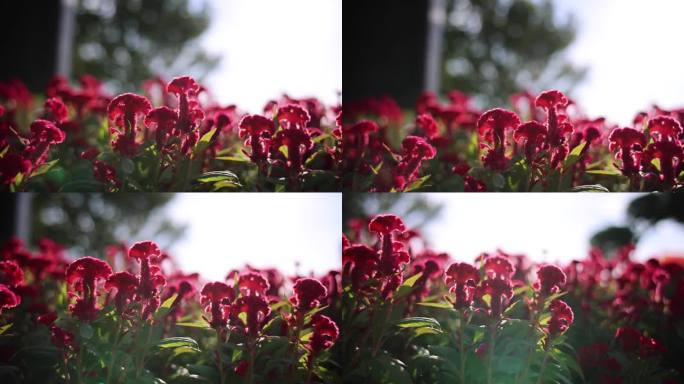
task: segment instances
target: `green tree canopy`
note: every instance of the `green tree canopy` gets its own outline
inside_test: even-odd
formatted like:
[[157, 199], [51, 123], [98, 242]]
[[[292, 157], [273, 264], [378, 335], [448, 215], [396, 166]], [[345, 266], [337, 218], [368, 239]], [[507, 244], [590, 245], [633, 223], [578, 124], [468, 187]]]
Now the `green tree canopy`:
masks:
[[81, 0], [77, 10], [75, 40], [73, 56], [73, 75], [79, 76], [87, 73], [108, 81], [114, 87], [120, 90], [134, 90], [139, 88], [142, 81], [162, 73], [189, 73], [200, 79], [218, 63], [218, 59], [203, 51], [199, 44], [193, 44], [208, 26], [210, 10], [206, 3], [192, 2], [192, 8], [189, 0], [115, 0], [94, 1]]
[[568, 91], [584, 76], [584, 70], [564, 61], [563, 53], [573, 40], [575, 35], [574, 21], [571, 17], [561, 22], [554, 18], [554, 9], [550, 0], [531, 1], [527, 0], [449, 0], [445, 42], [443, 49], [443, 71], [442, 92], [455, 89], [478, 96], [485, 105], [500, 105], [507, 102], [509, 96], [522, 90], [538, 91], [553, 86]]

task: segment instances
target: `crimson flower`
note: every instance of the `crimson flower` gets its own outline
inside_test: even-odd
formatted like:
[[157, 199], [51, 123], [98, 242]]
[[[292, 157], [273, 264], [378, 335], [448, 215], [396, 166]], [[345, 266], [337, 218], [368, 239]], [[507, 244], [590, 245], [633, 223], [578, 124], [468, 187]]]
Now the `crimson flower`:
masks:
[[356, 290], [361, 289], [364, 284], [375, 275], [379, 261], [379, 255], [377, 251], [363, 244], [354, 244], [344, 248], [343, 253], [343, 264], [351, 276], [352, 285]]
[[463, 262], [450, 265], [445, 274], [445, 284], [450, 287], [450, 292], [457, 294], [454, 304], [454, 308], [461, 309], [469, 307], [473, 303], [475, 289], [480, 277], [477, 269], [468, 263]]
[[135, 135], [137, 128], [137, 120], [138, 116], [145, 116], [152, 108], [151, 104], [145, 97], [131, 93], [124, 93], [113, 98], [110, 102], [107, 109], [110, 122], [110, 130], [114, 133], [118, 133], [118, 136], [112, 144], [115, 150], [125, 156], [132, 156], [136, 154], [138, 146], [135, 140]]
[[545, 265], [538, 270], [537, 275], [539, 279], [539, 283], [542, 294], [546, 295], [557, 292], [559, 288], [565, 284], [566, 280], [566, 276], [564, 272], [559, 268], [553, 265]]
[[309, 347], [313, 355], [318, 355], [321, 351], [331, 348], [339, 336], [339, 330], [335, 322], [327, 316], [319, 314], [315, 314], [312, 319], [311, 324], [313, 328], [313, 333], [309, 343]]
[[303, 130], [307, 125], [311, 119], [309, 114], [307, 110], [298, 105], [294, 104], [289, 104], [278, 109], [277, 117], [277, 121], [286, 129], [291, 128], [297, 128]]
[[266, 161], [269, 150], [270, 138], [275, 129], [274, 124], [272, 120], [260, 115], [245, 115], [241, 120], [239, 124], [239, 137], [245, 139], [245, 145], [251, 147], [252, 151], [248, 155], [253, 162]]
[[33, 167], [37, 167], [44, 163], [48, 155], [50, 145], [62, 143], [65, 139], [65, 133], [52, 122], [47, 120], [38, 119], [33, 122], [30, 127], [31, 137], [31, 143], [26, 147], [26, 152], [33, 161]]
[[632, 128], [617, 128], [611, 131], [609, 138], [609, 149], [616, 153], [616, 159], [620, 159], [622, 162], [621, 170], [624, 175], [632, 175], [637, 173], [639, 169], [639, 164], [641, 161], [642, 151], [647, 141], [644, 134]]
[[76, 346], [75, 338], [74, 334], [56, 325], [52, 325], [50, 328], [51, 334], [51, 342], [56, 346], [63, 348], [75, 348]]
[[532, 163], [536, 155], [541, 149], [547, 134], [547, 127], [544, 125], [536, 121], [530, 121], [519, 125], [515, 130], [513, 139], [524, 144], [524, 152], [528, 163]]
[[438, 136], [438, 127], [436, 122], [434, 118], [429, 114], [424, 113], [417, 116], [415, 122], [416, 122], [416, 126], [420, 128], [424, 132], [426, 137], [430, 139], [434, 138], [434, 137]]
[[0, 315], [3, 309], [10, 309], [15, 307], [21, 303], [21, 297], [14, 293], [10, 288], [3, 284], [0, 284]]
[[488, 143], [490, 149], [486, 155], [482, 159], [486, 167], [495, 170], [505, 170], [507, 159], [505, 156], [505, 131], [516, 128], [520, 123], [520, 119], [514, 112], [499, 108], [495, 108], [484, 112], [479, 118], [477, 122], [477, 127], [480, 138], [483, 142]]
[[242, 313], [246, 313], [246, 328], [247, 334], [255, 338], [259, 333], [267, 317], [270, 315], [271, 311], [270, 307], [266, 298], [262, 296], [243, 296], [238, 298], [231, 307], [231, 313], [234, 317], [238, 317]]
[[0, 261], [0, 283], [9, 286], [13, 286], [20, 285], [24, 279], [24, 275], [23, 271], [16, 262], [11, 260], [5, 261]]
[[116, 169], [112, 166], [102, 161], [98, 160], [93, 160], [93, 174], [95, 179], [105, 184], [110, 186], [119, 187], [122, 183], [118, 180]]
[[9, 184], [14, 182], [18, 174], [23, 174], [29, 172], [31, 168], [31, 161], [19, 154], [14, 152], [9, 152], [0, 158], [0, 184]]
[[513, 265], [507, 257], [497, 255], [495, 256], [486, 256], [484, 263], [484, 269], [485, 273], [490, 279], [494, 279], [509, 280], [512, 275], [515, 271], [515, 269]]
[[508, 300], [513, 296], [513, 292], [511, 283], [509, 280], [494, 278], [490, 278], [483, 281], [481, 286], [482, 292], [490, 295], [490, 314], [492, 318], [497, 319], [501, 316], [504, 303], [503, 300]]
[[398, 283], [401, 284], [401, 266], [409, 261], [409, 254], [403, 250], [403, 244], [395, 242], [393, 237], [395, 231], [403, 232], [405, 228], [403, 221], [398, 216], [389, 214], [375, 216], [369, 223], [368, 231], [377, 233], [381, 242], [381, 255], [379, 263], [379, 271], [385, 276], [398, 276], [399, 280]]
[[66, 282], [71, 286], [76, 285], [81, 294], [73, 305], [69, 308], [75, 316], [84, 321], [91, 321], [97, 319], [98, 309], [96, 303], [96, 284], [97, 280], [106, 280], [112, 273], [112, 269], [106, 262], [89, 256], [85, 256], [76, 260], [69, 265], [66, 271]]
[[327, 296], [327, 289], [319, 280], [312, 278], [299, 278], [293, 286], [294, 295], [290, 300], [298, 311], [306, 312], [319, 306], [321, 301]]
[[224, 309], [224, 304], [227, 300], [228, 304], [235, 299], [235, 293], [233, 289], [224, 283], [220, 282], [212, 282], [205, 284], [201, 291], [201, 297], [200, 301], [211, 314], [210, 326], [216, 329], [227, 326], [228, 316]]
[[369, 136], [370, 134], [379, 130], [379, 126], [376, 122], [369, 120], [363, 120], [351, 125], [342, 127], [343, 132], [342, 137], [343, 142], [342, 144], [345, 157], [354, 161], [360, 158], [362, 154], [369, 144]]
[[177, 130], [186, 135], [183, 139], [181, 151], [185, 154], [194, 145], [199, 137], [199, 132], [197, 128], [204, 117], [204, 113], [200, 107], [196, 97], [200, 90], [200, 86], [196, 83], [194, 79], [188, 76], [173, 78], [167, 85], [167, 92], [172, 93], [177, 95], [179, 99], [178, 110]]
[[561, 300], [555, 300], [550, 304], [551, 317], [548, 323], [548, 330], [551, 337], [559, 335], [565, 332], [573, 322], [574, 318], [574, 314], [570, 306]]
[[651, 137], [656, 141], [670, 141], [679, 142], [679, 136], [682, 132], [682, 127], [678, 121], [669, 116], [658, 116], [649, 120], [648, 125], [648, 131]]
[[162, 107], [156, 108], [150, 111], [145, 118], [144, 124], [155, 131], [155, 138], [158, 150], [163, 150], [165, 147], [169, 138], [174, 134], [178, 118], [178, 114], [173, 110], [163, 105]]
[[261, 274], [253, 272], [250, 272], [240, 275], [238, 282], [238, 287], [240, 291], [243, 296], [264, 296], [268, 290], [270, 286], [267, 280]]
[[287, 127], [282, 129], [277, 132], [273, 140], [275, 144], [270, 150], [275, 150], [284, 145], [287, 147], [287, 166], [291, 173], [295, 174], [299, 172], [302, 168], [306, 153], [313, 148], [313, 142], [308, 132], [307, 131], [295, 124], [288, 124]]
[[150, 264], [157, 263], [162, 255], [160, 250], [156, 243], [149, 241], [141, 241], [132, 245], [128, 252], [128, 256], [139, 261], [141, 265], [140, 268], [139, 295], [145, 299], [149, 299], [157, 294], [157, 288], [165, 283], [165, 279], [159, 272], [158, 268], [155, 268]]
[[123, 314], [127, 306], [133, 298], [138, 288], [138, 281], [137, 277], [130, 273], [125, 271], [114, 273], [108, 277], [105, 283], [105, 289], [109, 291], [116, 289], [116, 294], [114, 299], [117, 310], [120, 314]]
[[61, 99], [56, 97], [46, 99], [44, 106], [46, 117], [46, 119], [54, 121], [56, 123], [60, 124], [67, 120], [68, 116], [68, 111], [66, 106]]
[[638, 329], [628, 326], [624, 326], [617, 329], [615, 336], [616, 339], [620, 344], [622, 348], [625, 352], [629, 352], [634, 351], [639, 347], [642, 334]]
[[567, 145], [565, 142], [565, 134], [573, 132], [572, 125], [568, 122], [562, 123], [559, 118], [558, 111], [565, 108], [568, 104], [568, 99], [563, 93], [557, 90], [548, 90], [539, 94], [535, 100], [535, 106], [547, 110], [547, 124], [548, 132], [546, 140], [552, 152], [551, 160], [551, 164], [553, 168], [564, 159], [568, 151]]
[[684, 159], [684, 149], [678, 141], [655, 141], [649, 145], [646, 151], [650, 158], [657, 158], [660, 162], [660, 179], [665, 185], [670, 186], [676, 184], [679, 171], [678, 171]]
[[398, 191], [403, 189], [418, 177], [423, 160], [433, 159], [436, 154], [436, 149], [423, 138], [416, 136], [407, 136], [402, 142], [402, 157], [394, 171], [394, 185]]

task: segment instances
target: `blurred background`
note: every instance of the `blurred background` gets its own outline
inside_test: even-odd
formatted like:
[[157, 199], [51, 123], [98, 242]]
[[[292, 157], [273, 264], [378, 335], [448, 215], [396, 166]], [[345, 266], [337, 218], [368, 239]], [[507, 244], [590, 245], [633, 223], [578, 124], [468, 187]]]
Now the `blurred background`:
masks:
[[43, 237], [47, 237], [66, 247], [73, 258], [89, 255], [103, 258], [107, 246], [123, 244], [131, 245], [136, 241], [153, 240], [171, 255], [181, 269], [186, 272], [198, 272], [206, 279], [223, 279], [228, 271], [250, 265], [257, 268], [275, 267], [285, 274], [321, 275], [340, 267], [341, 251], [341, 194], [328, 193], [306, 194], [203, 194], [198, 193], [168, 194], [121, 193], [113, 194], [44, 194], [18, 193], [3, 196], [1, 244], [15, 234], [33, 246]]
[[601, 247], [609, 258], [618, 248], [631, 243], [636, 243], [635, 258], [644, 261], [652, 257], [676, 256], [684, 258], [684, 194], [633, 194], [621, 193], [599, 194], [555, 194], [551, 193], [497, 194], [496, 198], [486, 194], [417, 193], [401, 194], [345, 194], [343, 204], [343, 218], [346, 232], [349, 228], [350, 219], [367, 217], [382, 213], [394, 213], [403, 217], [407, 228], [419, 229], [434, 251], [449, 253], [454, 260], [471, 261], [482, 252], [490, 252], [500, 248], [506, 252], [527, 254], [532, 260], [551, 262], [558, 261], [566, 263], [575, 259], [583, 259], [592, 246]]
[[5, 52], [4, 59], [0, 61], [0, 81], [16, 78], [26, 82], [32, 92], [42, 93], [49, 78], [58, 73], [74, 80], [85, 74], [91, 74], [105, 81], [109, 91], [113, 93], [139, 90], [143, 80], [161, 76], [167, 79], [188, 74], [202, 81], [220, 104], [235, 103], [248, 111], [259, 112], [265, 102], [286, 92], [293, 97], [318, 97], [328, 104], [338, 103], [342, 84], [342, 0], [229, 0], [28, 0], [0, 2], [0, 12], [3, 22], [2, 44]]
[[664, 108], [684, 107], [684, 72], [679, 69], [683, 50], [676, 48], [680, 31], [679, 20], [684, 9], [684, 2], [669, 0], [640, 1], [596, 0], [429, 0], [413, 1], [379, 0], [375, 1], [349, 0], [344, 4], [344, 91], [346, 101], [389, 95], [405, 107], [412, 107], [419, 93], [428, 89], [442, 94], [454, 89], [475, 95], [476, 104], [482, 108], [506, 104], [511, 94], [524, 90], [535, 92], [556, 87], [572, 96], [590, 116], [602, 116], [622, 125], [630, 123], [635, 114], [655, 103]]

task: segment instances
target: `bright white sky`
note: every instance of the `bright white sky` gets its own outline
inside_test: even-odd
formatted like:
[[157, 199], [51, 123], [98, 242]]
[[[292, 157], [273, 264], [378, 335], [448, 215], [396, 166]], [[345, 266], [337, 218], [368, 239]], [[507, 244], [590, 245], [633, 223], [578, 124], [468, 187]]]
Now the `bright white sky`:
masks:
[[[564, 262], [582, 258], [587, 254], [589, 239], [593, 233], [610, 225], [623, 225], [627, 204], [638, 195], [613, 193], [607, 194], [566, 194], [544, 193], [510, 194], [498, 193], [495, 197], [491, 194], [425, 194], [431, 200], [445, 204], [443, 211], [424, 228], [424, 234], [435, 250], [448, 252], [455, 260], [472, 261], [478, 254], [502, 248], [506, 252], [525, 253], [534, 260], [551, 262], [558, 260]], [[659, 224], [644, 236], [636, 251], [636, 258], [644, 260], [652, 256], [670, 252], [684, 255], [684, 226], [672, 221], [666, 221]]]
[[558, 12], [558, 17], [573, 13], [577, 22], [577, 38], [568, 51], [568, 57], [571, 62], [587, 66], [590, 70], [585, 80], [576, 90], [576, 100], [592, 116], [602, 115], [622, 125], [629, 124], [636, 113], [655, 103], [664, 108], [684, 107], [684, 53], [679, 44], [684, 33], [681, 18], [684, 13], [684, 0], [558, 0], [553, 2]]
[[233, 103], [252, 113], [260, 112], [267, 101], [286, 93], [294, 97], [318, 97], [329, 105], [339, 102], [338, 92], [342, 91], [342, 0], [210, 0], [209, 4], [213, 10], [209, 28], [200, 42], [208, 51], [222, 56], [222, 60], [213, 73], [208, 76], [205, 82], [221, 104]]
[[223, 279], [229, 270], [242, 267], [247, 263], [256, 267], [276, 267], [288, 275], [294, 274], [296, 270], [295, 263], [300, 262], [298, 273], [307, 274], [311, 271], [318, 275], [340, 268], [341, 252], [341, 193], [289, 193], [285, 194], [263, 193], [216, 194], [210, 193], [186, 193], [176, 195], [166, 209], [170, 220], [188, 224], [186, 233], [169, 251], [178, 261], [183, 271], [198, 272], [206, 279]]

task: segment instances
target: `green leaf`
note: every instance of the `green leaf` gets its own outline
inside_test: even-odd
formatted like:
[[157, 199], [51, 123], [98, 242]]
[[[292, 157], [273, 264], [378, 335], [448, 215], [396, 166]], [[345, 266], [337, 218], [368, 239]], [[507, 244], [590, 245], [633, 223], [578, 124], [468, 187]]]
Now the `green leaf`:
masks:
[[433, 318], [423, 317], [408, 317], [410, 318], [405, 318], [399, 321], [396, 325], [401, 328], [413, 328], [430, 327], [441, 331], [441, 326], [438, 321]]
[[6, 324], [1, 327], [0, 328], [0, 335], [4, 334], [4, 333], [12, 327], [13, 323], [8, 323], [10, 324]]
[[225, 156], [219, 156], [221, 157], [216, 157], [213, 159], [218, 160], [233, 162], [246, 163], [251, 163], [250, 159], [245, 157]]
[[156, 311], [154, 316], [158, 319], [163, 317], [168, 314], [170, 310], [173, 303], [177, 297], [177, 294], [174, 294], [163, 302], [161, 306]]
[[155, 346], [162, 349], [184, 347], [189, 347], [199, 349], [199, 345], [194, 339], [187, 337], [169, 337], [171, 338], [166, 338], [159, 341]]
[[202, 183], [211, 183], [220, 181], [229, 180], [235, 182], [239, 185], [239, 179], [237, 175], [229, 171], [226, 170], [222, 171], [212, 171], [206, 172], [196, 177], [195, 181]]
[[452, 305], [447, 303], [429, 302], [419, 302], [421, 303], [417, 303], [417, 305], [425, 307], [437, 308], [444, 309], [453, 310], [453, 309]]
[[30, 177], [34, 177], [47, 173], [54, 165], [58, 163], [59, 159], [55, 159], [40, 166], [37, 170], [32, 173]]
[[182, 322], [176, 323], [176, 326], [206, 329], [212, 329], [210, 325], [205, 321], [201, 319], [198, 320], [193, 322]]
[[651, 164], [659, 171], [657, 172], [661, 172], [661, 168], [660, 159], [656, 158], [654, 158], [651, 160]]
[[618, 170], [610, 169], [604, 169], [602, 170], [589, 170], [584, 173], [589, 174], [604, 176], [618, 176], [622, 174]]
[[422, 272], [420, 272], [410, 277], [403, 282], [401, 286], [412, 287], [418, 279], [422, 276]]
[[610, 192], [607, 188], [602, 185], [598, 184], [593, 184], [595, 185], [584, 185], [576, 186], [571, 189], [572, 192]]
[[404, 189], [404, 192], [408, 192], [419, 189], [430, 177], [430, 175], [426, 175], [412, 182], [409, 186]]
[[563, 166], [563, 171], [565, 172], [575, 164], [576, 164], [579, 159], [580, 155], [582, 151], [586, 145], [586, 141], [584, 141], [580, 143], [580, 144], [573, 148], [569, 155], [568, 155], [564, 161]]
[[216, 131], [216, 128], [213, 128], [202, 136], [193, 149], [193, 156], [196, 157], [205, 151], [209, 144], [213, 136]]

